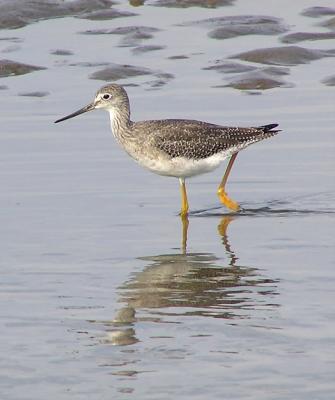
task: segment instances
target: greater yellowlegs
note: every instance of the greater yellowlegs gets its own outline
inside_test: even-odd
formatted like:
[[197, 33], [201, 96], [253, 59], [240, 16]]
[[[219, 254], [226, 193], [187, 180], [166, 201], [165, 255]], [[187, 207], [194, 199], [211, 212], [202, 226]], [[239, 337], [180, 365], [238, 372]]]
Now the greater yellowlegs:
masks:
[[279, 132], [276, 128], [278, 124], [272, 124], [256, 127], [227, 127], [194, 120], [178, 119], [152, 120], [136, 122], [130, 121], [130, 109], [128, 96], [124, 88], [116, 84], [109, 84], [101, 88], [96, 94], [94, 101], [81, 109], [65, 117], [54, 121], [57, 123], [95, 109], [104, 109], [109, 112], [112, 132], [117, 140], [129, 155], [142, 166], [159, 175], [170, 176], [179, 178], [182, 199], [181, 216], [187, 215], [189, 208], [185, 183], [184, 179], [212, 171], [218, 167], [225, 159], [230, 157], [225, 173], [217, 191], [219, 199], [228, 209], [236, 211], [240, 209], [239, 205], [228, 196], [225, 190], [225, 186], [230, 172], [238, 152], [251, 144], [272, 136]]

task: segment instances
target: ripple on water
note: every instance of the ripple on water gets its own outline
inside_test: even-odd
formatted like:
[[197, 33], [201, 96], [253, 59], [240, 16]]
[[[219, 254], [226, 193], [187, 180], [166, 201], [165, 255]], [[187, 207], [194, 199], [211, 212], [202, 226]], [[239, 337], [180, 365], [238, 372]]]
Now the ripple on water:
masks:
[[283, 47], [278, 47], [257, 49], [241, 53], [240, 53], [229, 58], [235, 59], [239, 59], [250, 62], [273, 65], [278, 65], [291, 66], [295, 65], [308, 63], [311, 61], [321, 59], [321, 58], [335, 56], [334, 51], [328, 50], [316, 50], [304, 48], [297, 46], [285, 46]]

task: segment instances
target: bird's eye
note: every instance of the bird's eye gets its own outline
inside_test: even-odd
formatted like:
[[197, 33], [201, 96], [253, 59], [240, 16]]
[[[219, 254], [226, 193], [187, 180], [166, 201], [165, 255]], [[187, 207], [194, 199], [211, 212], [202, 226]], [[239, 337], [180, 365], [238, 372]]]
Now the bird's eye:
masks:
[[103, 97], [103, 99], [107, 100], [111, 98], [111, 95], [109, 94], [105, 94], [101, 97]]

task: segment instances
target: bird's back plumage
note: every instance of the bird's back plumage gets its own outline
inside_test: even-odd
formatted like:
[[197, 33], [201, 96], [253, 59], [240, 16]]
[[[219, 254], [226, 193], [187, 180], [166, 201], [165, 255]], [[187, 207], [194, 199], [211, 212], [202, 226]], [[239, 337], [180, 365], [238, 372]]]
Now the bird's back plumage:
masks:
[[273, 124], [257, 127], [246, 128], [236, 127], [227, 127], [194, 120], [187, 120], [169, 119], [167, 120], [159, 120], [139, 122], [135, 123], [134, 129], [146, 132], [144, 139], [150, 141], [154, 147], [166, 153], [170, 158], [183, 157], [188, 159], [201, 160], [222, 152], [236, 152], [246, 147], [251, 144], [272, 136], [280, 131], [274, 129], [278, 124]]

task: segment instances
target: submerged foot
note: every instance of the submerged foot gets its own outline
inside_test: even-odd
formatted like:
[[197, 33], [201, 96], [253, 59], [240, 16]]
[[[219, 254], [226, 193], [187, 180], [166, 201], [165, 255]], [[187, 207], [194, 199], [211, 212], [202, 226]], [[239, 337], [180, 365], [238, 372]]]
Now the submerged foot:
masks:
[[226, 207], [231, 210], [236, 212], [240, 210], [241, 209], [238, 203], [231, 199], [223, 189], [219, 189], [217, 193], [221, 203]]

